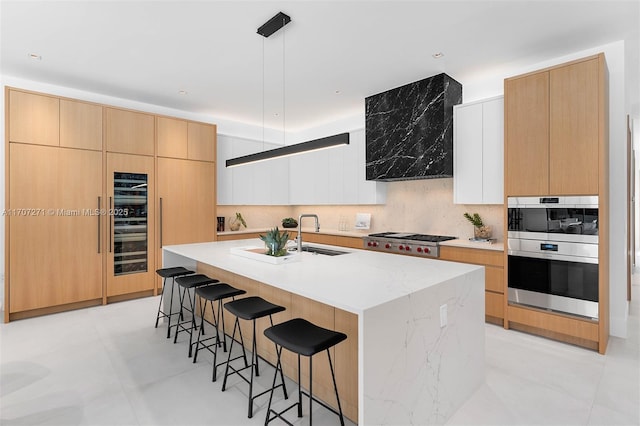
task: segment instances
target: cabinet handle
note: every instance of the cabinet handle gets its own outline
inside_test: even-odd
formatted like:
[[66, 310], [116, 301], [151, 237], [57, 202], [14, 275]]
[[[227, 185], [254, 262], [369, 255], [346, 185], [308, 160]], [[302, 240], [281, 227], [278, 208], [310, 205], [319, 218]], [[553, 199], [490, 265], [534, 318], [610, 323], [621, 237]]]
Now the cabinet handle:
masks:
[[97, 242], [98, 240], [97, 251], [99, 255], [101, 252], [101, 200], [101, 196], [97, 196], [97, 205], [98, 209], [97, 214]]
[[163, 234], [162, 236], [163, 222], [162, 220], [163, 216], [163, 199], [161, 196], [159, 199], [159, 236], [160, 248], [162, 248], [162, 244]]
[[112, 221], [113, 215], [111, 214], [112, 208], [112, 197], [109, 197], [109, 213], [108, 211], [109, 217], [109, 253], [111, 253], [112, 249]]

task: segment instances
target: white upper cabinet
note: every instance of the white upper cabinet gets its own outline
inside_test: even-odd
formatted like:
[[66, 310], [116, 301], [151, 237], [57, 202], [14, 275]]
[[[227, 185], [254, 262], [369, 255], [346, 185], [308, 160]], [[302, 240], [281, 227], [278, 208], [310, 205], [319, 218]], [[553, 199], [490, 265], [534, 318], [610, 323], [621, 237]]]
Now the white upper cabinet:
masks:
[[503, 158], [504, 142], [504, 109], [503, 96], [482, 101], [454, 106], [454, 204], [503, 204], [504, 166]]
[[233, 200], [232, 174], [233, 168], [226, 168], [226, 160], [232, 158], [232, 138], [224, 135], [218, 135], [217, 144], [217, 155], [218, 163], [216, 168], [217, 196], [217, 205], [233, 205]]
[[386, 200], [386, 182], [365, 181], [365, 130], [351, 131], [349, 145], [308, 153], [290, 157], [290, 205], [306, 205], [325, 204], [334, 205], [383, 204]]
[[287, 158], [277, 159], [230, 168], [226, 168], [226, 160], [240, 156], [247, 155], [266, 150], [277, 148], [277, 145], [251, 140], [219, 135], [217, 143], [217, 156], [218, 160], [217, 177], [217, 205], [288, 205], [289, 177], [289, 164]]
[[364, 130], [351, 132], [349, 145], [241, 166], [229, 169], [225, 168], [225, 160], [236, 157], [278, 147], [277, 145], [220, 135], [218, 139], [218, 205], [308, 205], [327, 204], [331, 205], [350, 204], [384, 204], [386, 196], [386, 183], [365, 180], [365, 157]]

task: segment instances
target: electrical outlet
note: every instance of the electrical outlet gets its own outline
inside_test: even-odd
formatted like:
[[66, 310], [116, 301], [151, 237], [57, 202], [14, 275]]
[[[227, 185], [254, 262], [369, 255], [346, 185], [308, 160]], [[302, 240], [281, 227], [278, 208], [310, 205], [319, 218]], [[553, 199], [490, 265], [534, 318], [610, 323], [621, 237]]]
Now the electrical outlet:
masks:
[[442, 328], [446, 326], [447, 324], [447, 304], [445, 304], [440, 306], [440, 327]]

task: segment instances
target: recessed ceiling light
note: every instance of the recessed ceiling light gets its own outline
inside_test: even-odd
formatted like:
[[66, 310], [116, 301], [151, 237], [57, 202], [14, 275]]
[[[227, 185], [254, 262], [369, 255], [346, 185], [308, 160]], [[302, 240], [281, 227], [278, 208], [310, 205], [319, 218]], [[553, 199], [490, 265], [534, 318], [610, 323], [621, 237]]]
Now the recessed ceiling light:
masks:
[[40, 55], [33, 53], [29, 53], [28, 56], [30, 59], [35, 60], [42, 60], [42, 57]]
[[441, 52], [437, 52], [433, 54], [432, 53], [432, 57], [436, 59], [439, 59], [443, 57], [445, 55]]
[[189, 93], [185, 90], [180, 90], [177, 92], [181, 95], [186, 95]]

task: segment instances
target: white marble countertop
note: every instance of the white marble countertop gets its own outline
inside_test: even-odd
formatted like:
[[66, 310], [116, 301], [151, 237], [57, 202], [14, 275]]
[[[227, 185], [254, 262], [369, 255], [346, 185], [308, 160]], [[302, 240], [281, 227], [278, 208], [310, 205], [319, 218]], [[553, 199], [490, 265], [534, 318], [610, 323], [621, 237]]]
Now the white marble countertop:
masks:
[[231, 253], [231, 248], [244, 247], [264, 247], [259, 238], [227, 241], [166, 246], [162, 247], [165, 251], [225, 270], [356, 314], [362, 314], [368, 309], [438, 284], [481, 267], [472, 265], [408, 256], [401, 256], [370, 251], [316, 244], [310, 245], [331, 248], [350, 253], [337, 256], [316, 255], [303, 252], [299, 261], [276, 265], [245, 258]]
[[500, 241], [501, 242], [482, 242], [472, 241], [468, 239], [454, 239], [456, 240], [451, 240], [440, 243], [441, 246], [447, 246], [468, 248], [499, 251], [504, 251], [504, 243]]

